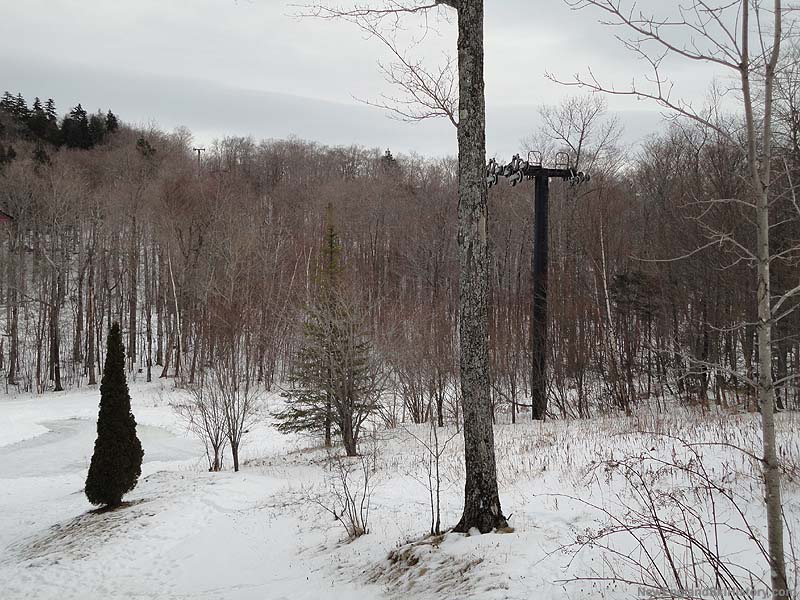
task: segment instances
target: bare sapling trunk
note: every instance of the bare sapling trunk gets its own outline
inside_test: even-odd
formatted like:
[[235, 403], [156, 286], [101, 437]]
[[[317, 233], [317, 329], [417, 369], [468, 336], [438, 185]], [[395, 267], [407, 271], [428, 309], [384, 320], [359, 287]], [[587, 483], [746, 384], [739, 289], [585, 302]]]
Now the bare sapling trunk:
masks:
[[9, 255], [17, 254], [9, 263], [9, 281], [8, 302], [10, 306], [10, 315], [9, 334], [10, 338], [9, 349], [9, 363], [7, 377], [7, 385], [17, 385], [17, 372], [19, 348], [19, 306], [21, 274], [23, 267], [24, 254], [15, 247], [16, 242], [20, 250], [25, 245], [17, 241], [17, 231], [15, 225], [9, 242]]
[[[173, 335], [175, 358], [174, 377], [178, 380], [181, 368], [182, 348], [181, 343], [182, 341], [181, 336], [182, 326], [181, 328], [180, 310], [174, 274], [173, 272], [171, 252], [168, 252], [168, 264], [170, 281], [171, 285], [174, 304], [175, 316]], [[161, 376], [165, 376], [168, 367], [165, 363], [164, 374]]]
[[224, 414], [225, 430], [233, 461], [234, 471], [239, 472], [240, 460], [239, 452], [243, 437], [258, 418], [261, 400], [261, 390], [257, 384], [257, 370], [246, 353], [249, 348], [249, 338], [244, 334], [236, 334], [228, 341], [229, 347], [224, 349], [217, 363], [211, 370], [209, 382], [214, 393], [220, 395]]
[[132, 222], [131, 239], [130, 243], [128, 272], [129, 278], [129, 316], [128, 321], [129, 333], [127, 353], [128, 357], [128, 370], [132, 372], [136, 369], [137, 351], [137, 321], [138, 299], [138, 279], [139, 259], [138, 236], [136, 217], [132, 216]]
[[772, 50], [765, 68], [763, 131], [761, 136], [763, 158], [759, 161], [757, 146], [758, 141], [750, 82], [749, 27], [749, 4], [743, 1], [742, 32], [743, 36], [741, 74], [748, 142], [747, 155], [756, 204], [757, 246], [756, 250], [758, 319], [757, 334], [759, 370], [757, 386], [757, 395], [761, 413], [763, 448], [763, 473], [767, 519], [767, 533], [773, 598], [789, 598], [784, 549], [780, 470], [776, 448], [775, 417], [775, 393], [772, 371], [772, 332], [773, 320], [770, 279], [770, 226], [769, 211], [770, 164], [772, 156], [772, 134], [773, 91], [780, 50], [782, 9], [781, 0], [774, 0], [774, 24]]
[[154, 256], [154, 261], [157, 265], [157, 269], [154, 264], [154, 276], [156, 280], [154, 284], [156, 287], [156, 317], [157, 323], [156, 346], [156, 364], [163, 367], [164, 359], [163, 351], [164, 345], [164, 328], [163, 324], [164, 318], [164, 271], [163, 267], [164, 263], [163, 256], [163, 251]]
[[86, 321], [87, 333], [87, 350], [86, 365], [88, 372], [88, 385], [96, 385], [95, 358], [95, 290], [94, 279], [95, 275], [94, 254], [94, 244], [89, 250], [89, 260], [87, 282]]
[[[54, 386], [52, 391], [59, 392], [63, 390], [60, 367], [60, 311], [61, 307], [63, 283], [62, 266], [53, 264], [55, 271], [52, 275], [51, 281], [50, 312], [49, 328], [50, 344], [49, 348], [50, 352], [49, 363], [50, 361], [50, 374]], [[55, 247], [53, 254], [56, 260], [61, 260]]]
[[145, 285], [145, 304], [146, 338], [146, 382], [152, 382], [152, 344], [153, 340], [152, 321], [153, 283], [147, 244], [145, 244], [143, 254]]
[[324, 435], [324, 444], [326, 448], [332, 447], [332, 440], [331, 436], [332, 428], [332, 394], [331, 389], [332, 385], [331, 380], [331, 370], [329, 367], [327, 381], [329, 386], [326, 392], [326, 405], [325, 412]]

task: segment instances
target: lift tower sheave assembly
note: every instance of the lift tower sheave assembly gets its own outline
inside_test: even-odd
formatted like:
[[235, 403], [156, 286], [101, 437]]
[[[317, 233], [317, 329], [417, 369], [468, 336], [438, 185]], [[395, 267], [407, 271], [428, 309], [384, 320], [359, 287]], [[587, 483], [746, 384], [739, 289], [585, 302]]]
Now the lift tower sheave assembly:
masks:
[[547, 301], [548, 257], [549, 244], [548, 235], [549, 183], [550, 178], [558, 178], [574, 185], [589, 181], [590, 177], [570, 166], [569, 154], [563, 152], [557, 153], [552, 167], [543, 166], [540, 152], [530, 151], [526, 161], [516, 154], [506, 166], [493, 159], [487, 164], [486, 181], [489, 188], [497, 184], [500, 177], [504, 177], [514, 186], [525, 180], [534, 180], [534, 243], [532, 263], [533, 296], [530, 332], [531, 364], [531, 413], [534, 420], [543, 420], [547, 410], [547, 374], [546, 367], [547, 345]]

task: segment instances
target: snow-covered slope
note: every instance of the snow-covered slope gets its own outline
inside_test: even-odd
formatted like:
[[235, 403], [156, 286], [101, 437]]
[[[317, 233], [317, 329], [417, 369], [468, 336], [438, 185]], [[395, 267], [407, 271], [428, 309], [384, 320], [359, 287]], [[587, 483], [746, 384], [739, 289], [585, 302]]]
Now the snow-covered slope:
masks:
[[[763, 530], [758, 482], [750, 462], [724, 443], [757, 448], [759, 429], [754, 415], [705, 414], [676, 410], [669, 416], [652, 415], [496, 427], [502, 506], [515, 530], [491, 535], [426, 537], [430, 527], [429, 455], [420, 440], [428, 440], [425, 425], [375, 433], [375, 440], [363, 442], [373, 483], [368, 535], [347, 543], [342, 526], [324, 510], [332, 472], [326, 452], [301, 439], [285, 438], [266, 423], [246, 436], [242, 472], [207, 473], [203, 446], [189, 435], [168, 405], [177, 393], [168, 382], [132, 386], [133, 406], [145, 452], [143, 476], [124, 509], [95, 513], [81, 492], [93, 445], [98, 390], [0, 401], [0, 596], [3, 600], [44, 599], [190, 598], [194, 599], [445, 598], [629, 598], [636, 595], [636, 586], [597, 580], [629, 572], [597, 544], [574, 555], [567, 545], [636, 505], [637, 491], [622, 471], [627, 457], [642, 465], [679, 460], [686, 449], [678, 440], [713, 443], [699, 447], [706, 469], [739, 493], [748, 522]], [[440, 462], [443, 527], [453, 525], [459, 517], [463, 481], [462, 446], [455, 428], [440, 433], [440, 442], [451, 437]], [[780, 416], [782, 453], [788, 470], [785, 490], [787, 523], [796, 529], [800, 508], [792, 469], [800, 460], [796, 417]], [[731, 549], [730, 561], [763, 573], [763, 562], [755, 546], [733, 530], [721, 538]], [[638, 547], [622, 535], [613, 547], [635, 556]], [[683, 490], [688, 482], [673, 472], [666, 489]], [[703, 510], [702, 496], [694, 505]]]

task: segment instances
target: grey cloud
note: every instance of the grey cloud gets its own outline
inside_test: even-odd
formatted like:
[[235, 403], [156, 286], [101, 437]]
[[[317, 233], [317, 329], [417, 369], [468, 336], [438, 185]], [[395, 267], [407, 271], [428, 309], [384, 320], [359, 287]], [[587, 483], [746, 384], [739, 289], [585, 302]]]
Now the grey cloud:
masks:
[[[352, 96], [373, 99], [388, 91], [375, 62], [386, 57], [375, 40], [366, 40], [350, 24], [291, 18], [292, 9], [280, 0], [194, 0], [190, 3], [155, 0], [130, 2], [47, 0], [27, 0], [23, 3], [0, 3], [0, 86], [27, 95], [54, 96], [62, 110], [81, 101], [90, 109], [111, 107], [129, 121], [144, 123], [152, 121], [167, 129], [184, 124], [202, 138], [251, 134], [257, 138], [297, 136], [330, 144], [361, 144], [436, 155], [456, 153], [455, 132], [444, 120], [411, 125], [388, 119], [383, 112], [355, 102]], [[519, 150], [519, 140], [537, 128], [536, 106], [555, 103], [577, 90], [564, 88], [544, 78], [545, 69], [567, 78], [590, 65], [616, 76], [634, 72], [641, 67], [623, 53], [609, 31], [596, 23], [597, 14], [571, 11], [559, 0], [546, 3], [546, 9], [531, 10], [530, 0], [487, 1], [487, 140], [489, 152], [504, 156]], [[611, 98], [608, 105], [626, 120], [626, 141], [634, 141], [657, 126], [658, 114], [621, 98]], [[691, 68], [679, 71], [683, 88], [689, 95], [702, 95], [709, 80]], [[432, 48], [445, 48], [453, 35], [452, 24], [442, 24], [440, 37], [432, 38]]]
[[357, 144], [380, 147], [390, 146], [400, 152], [415, 151], [426, 154], [451, 154], [455, 152], [455, 129], [442, 121], [411, 125], [388, 119], [382, 111], [357, 104], [343, 104], [286, 94], [239, 89], [193, 79], [116, 72], [104, 68], [30, 62], [23, 67], [6, 59], [0, 59], [3, 86], [20, 91], [28, 97], [55, 95], [62, 112], [81, 101], [88, 110], [111, 108], [127, 121], [143, 125], [153, 122], [168, 130], [181, 125], [189, 127], [205, 143], [214, 137], [229, 135], [252, 136], [259, 139], [295, 136], [332, 145]]

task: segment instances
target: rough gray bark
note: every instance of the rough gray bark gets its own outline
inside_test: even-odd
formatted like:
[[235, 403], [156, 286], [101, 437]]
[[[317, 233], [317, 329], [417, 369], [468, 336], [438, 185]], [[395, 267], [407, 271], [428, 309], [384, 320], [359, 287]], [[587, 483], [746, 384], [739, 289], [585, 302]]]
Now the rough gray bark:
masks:
[[488, 270], [489, 266], [487, 188], [484, 180], [485, 160], [485, 119], [483, 25], [483, 0], [459, 0], [458, 5], [459, 124], [458, 129], [459, 161], [459, 231], [458, 236], [460, 268], [460, 373], [464, 422], [466, 483], [464, 513], [453, 531], [466, 532], [475, 527], [483, 533], [508, 525], [501, 509], [497, 485], [490, 389], [488, 339]]

